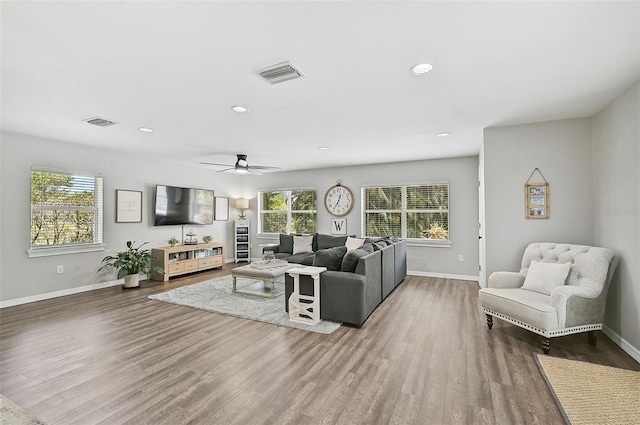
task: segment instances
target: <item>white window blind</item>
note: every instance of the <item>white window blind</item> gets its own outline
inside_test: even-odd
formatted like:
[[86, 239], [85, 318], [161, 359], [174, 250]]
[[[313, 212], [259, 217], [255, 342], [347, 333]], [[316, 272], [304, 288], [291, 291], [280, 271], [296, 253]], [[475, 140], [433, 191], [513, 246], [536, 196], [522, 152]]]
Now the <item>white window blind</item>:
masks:
[[363, 209], [363, 235], [371, 237], [395, 236], [414, 239], [449, 240], [449, 183], [438, 183], [414, 185], [365, 187], [362, 189]]
[[63, 170], [56, 170], [39, 167], [33, 167], [31, 173], [31, 215], [30, 246], [32, 251], [52, 248], [95, 245], [101, 245], [103, 238], [103, 180], [101, 176], [96, 174]]

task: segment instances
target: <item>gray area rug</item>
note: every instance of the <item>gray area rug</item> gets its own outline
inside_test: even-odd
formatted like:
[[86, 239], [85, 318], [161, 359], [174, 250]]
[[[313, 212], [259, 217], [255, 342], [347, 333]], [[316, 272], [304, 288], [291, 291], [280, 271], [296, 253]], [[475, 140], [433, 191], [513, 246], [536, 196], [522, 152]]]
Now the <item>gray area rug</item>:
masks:
[[0, 425], [43, 425], [45, 424], [9, 399], [1, 395], [0, 396]]
[[[161, 293], [148, 296], [149, 299], [186, 306], [232, 316], [288, 327], [295, 328], [318, 333], [329, 334], [340, 327], [340, 323], [323, 320], [316, 325], [308, 325], [289, 321], [288, 314], [285, 310], [284, 294], [272, 299], [236, 293], [232, 293], [232, 277], [229, 275], [196, 284], [185, 286]], [[246, 286], [252, 280], [238, 278], [238, 286]]]

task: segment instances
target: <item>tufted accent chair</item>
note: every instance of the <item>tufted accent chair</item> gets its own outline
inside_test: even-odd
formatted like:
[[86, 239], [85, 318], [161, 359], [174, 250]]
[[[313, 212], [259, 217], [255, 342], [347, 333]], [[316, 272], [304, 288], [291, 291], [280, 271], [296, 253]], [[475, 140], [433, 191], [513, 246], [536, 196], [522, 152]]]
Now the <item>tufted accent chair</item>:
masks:
[[[550, 338], [582, 332], [589, 332], [589, 343], [595, 345], [595, 337], [593, 331], [602, 329], [602, 325], [608, 288], [618, 261], [611, 249], [579, 245], [550, 243], [532, 243], [525, 249], [519, 273], [497, 271], [490, 275], [487, 288], [480, 289], [479, 296], [482, 309], [486, 313], [489, 330], [493, 325], [494, 316], [543, 336], [543, 352], [548, 355], [550, 347]], [[571, 263], [571, 267], [564, 284], [551, 290], [549, 295], [525, 289], [523, 285], [533, 260], [546, 263]]]

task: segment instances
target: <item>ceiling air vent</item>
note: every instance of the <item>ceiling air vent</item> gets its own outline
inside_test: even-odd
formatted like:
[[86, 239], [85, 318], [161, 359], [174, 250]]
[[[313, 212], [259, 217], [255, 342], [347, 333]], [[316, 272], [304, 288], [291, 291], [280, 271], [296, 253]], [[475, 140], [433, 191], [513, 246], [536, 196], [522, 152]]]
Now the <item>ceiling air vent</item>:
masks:
[[270, 84], [274, 84], [293, 79], [303, 77], [304, 75], [301, 71], [288, 62], [284, 62], [261, 69], [257, 71], [258, 75]]
[[84, 120], [84, 121], [90, 124], [95, 125], [101, 127], [106, 127], [111, 126], [116, 124], [117, 123], [103, 118], [98, 117], [94, 117]]

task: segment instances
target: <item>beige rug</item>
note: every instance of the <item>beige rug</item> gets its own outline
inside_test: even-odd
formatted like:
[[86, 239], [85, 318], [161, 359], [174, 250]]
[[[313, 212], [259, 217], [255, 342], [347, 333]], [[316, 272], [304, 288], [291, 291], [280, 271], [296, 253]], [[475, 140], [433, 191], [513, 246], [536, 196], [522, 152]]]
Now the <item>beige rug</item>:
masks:
[[622, 369], [553, 357], [546, 355], [535, 355], [536, 360], [567, 422], [572, 425], [620, 425], [624, 424], [635, 425], [640, 424], [640, 372]]
[[19, 406], [9, 399], [1, 395], [0, 396], [0, 425], [43, 425], [45, 424], [32, 415], [27, 412]]

